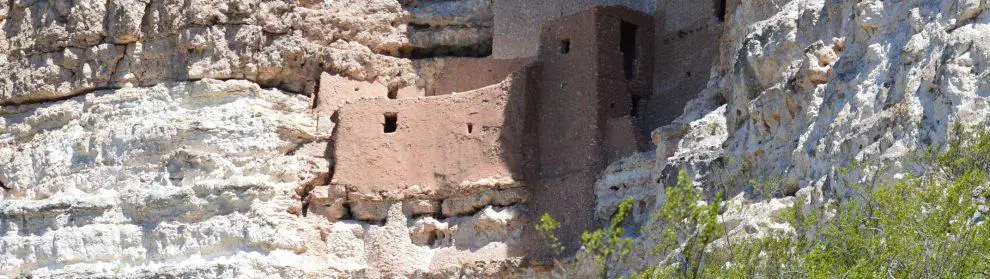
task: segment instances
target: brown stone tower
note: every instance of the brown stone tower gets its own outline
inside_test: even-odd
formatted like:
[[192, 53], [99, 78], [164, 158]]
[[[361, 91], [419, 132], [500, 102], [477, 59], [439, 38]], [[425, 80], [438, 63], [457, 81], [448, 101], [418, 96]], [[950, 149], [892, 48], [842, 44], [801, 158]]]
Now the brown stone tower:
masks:
[[615, 6], [595, 8], [546, 24], [542, 30], [537, 77], [531, 79], [538, 84], [529, 87], [536, 103], [532, 108], [536, 117], [528, 117], [537, 130], [535, 162], [538, 166], [536, 181], [528, 181], [527, 186], [532, 196], [530, 207], [534, 217], [548, 213], [562, 222], [561, 239], [571, 251], [578, 247], [581, 232], [594, 229], [596, 224], [594, 214], [595, 199], [593, 185], [609, 161], [631, 153], [647, 144], [637, 125], [637, 116], [644, 112], [643, 99], [652, 93], [653, 52], [652, 45], [653, 22], [650, 16], [624, 7]]

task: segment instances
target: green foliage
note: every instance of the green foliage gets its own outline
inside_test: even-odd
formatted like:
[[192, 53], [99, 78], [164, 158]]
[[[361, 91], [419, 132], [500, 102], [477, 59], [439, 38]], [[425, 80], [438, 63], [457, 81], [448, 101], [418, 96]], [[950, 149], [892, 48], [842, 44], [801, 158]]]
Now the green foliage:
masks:
[[781, 178], [774, 178], [772, 179], [753, 179], [749, 180], [749, 184], [753, 186], [754, 190], [758, 196], [767, 199], [774, 198], [776, 193], [780, 192]]
[[632, 238], [624, 237], [625, 229], [622, 225], [632, 212], [633, 200], [630, 198], [623, 201], [619, 206], [608, 227], [591, 232], [584, 232], [582, 235], [582, 243], [585, 249], [593, 256], [595, 260], [602, 268], [599, 274], [603, 277], [607, 276], [609, 269], [607, 264], [610, 259], [620, 261], [632, 251]]
[[[794, 232], [779, 232], [765, 237], [729, 240], [717, 218], [721, 194], [708, 205], [700, 202], [702, 196], [683, 171], [679, 174], [678, 185], [666, 189], [666, 201], [654, 215], [653, 226], [644, 229], [643, 234], [656, 239], [655, 255], [660, 263], [633, 274], [632, 278], [983, 278], [990, 277], [990, 229], [986, 221], [987, 173], [990, 169], [990, 132], [968, 133], [957, 127], [957, 136], [941, 153], [931, 148], [918, 164], [930, 168], [920, 175], [904, 178], [888, 185], [862, 184], [847, 181], [850, 194], [819, 208], [803, 208], [805, 201], [800, 199], [780, 218], [795, 228]], [[840, 176], [848, 176], [852, 170], [862, 169], [861, 163], [852, 162], [849, 168], [837, 169]], [[768, 197], [769, 191], [761, 191], [761, 196]]]
[[540, 219], [540, 223], [536, 226], [536, 230], [548, 241], [552, 249], [555, 254], [560, 255], [564, 251], [564, 247], [559, 240], [557, 235], [557, 231], [561, 226], [560, 222], [545, 212], [544, 214]]
[[653, 214], [652, 225], [646, 228], [644, 234], [648, 237], [653, 237], [656, 244], [653, 250], [654, 255], [662, 258], [669, 258], [664, 266], [656, 266], [632, 275], [632, 278], [680, 277], [693, 277], [703, 272], [701, 263], [705, 262], [712, 254], [706, 252], [706, 248], [714, 241], [724, 235], [724, 229], [717, 219], [720, 209], [722, 193], [718, 194], [713, 202], [708, 204], [702, 202], [702, 194], [700, 190], [696, 189], [685, 171], [681, 170], [678, 175], [678, 184], [666, 189], [666, 199], [658, 211]]
[[924, 158], [929, 161], [934, 161], [934, 169], [930, 170], [933, 174], [941, 174], [950, 179], [957, 178], [972, 170], [990, 171], [990, 130], [984, 130], [976, 132], [966, 132], [962, 126], [956, 125], [953, 129], [958, 138], [950, 142], [947, 149], [944, 153], [939, 154], [934, 150], [930, 148]]

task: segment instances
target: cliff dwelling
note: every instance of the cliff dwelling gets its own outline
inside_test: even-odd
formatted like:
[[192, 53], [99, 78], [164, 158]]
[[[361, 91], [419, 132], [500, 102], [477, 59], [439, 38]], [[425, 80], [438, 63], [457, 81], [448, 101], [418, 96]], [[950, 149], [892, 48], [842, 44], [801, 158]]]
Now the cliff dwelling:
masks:
[[990, 270], [990, 263], [964, 255], [990, 255], [990, 186], [986, 125], [990, 111], [990, 0], [885, 1], [594, 0], [398, 0], [46, 1], [0, 1], [0, 271], [0, 278], [585, 278], [656, 277], [728, 278], [831, 277], [889, 272], [895, 277], [954, 278]]
[[[652, 128], [638, 126], [637, 117], [653, 110], [646, 102], [653, 92], [653, 44], [640, 38], [653, 38], [653, 19], [648, 15], [620, 6], [594, 8], [547, 23], [541, 31], [538, 55], [533, 58], [513, 59], [482, 58], [451, 61], [446, 70], [455, 74], [438, 73], [430, 86], [399, 89], [392, 97], [387, 88], [367, 82], [345, 81], [338, 77], [324, 75], [316, 109], [336, 110], [333, 155], [336, 166], [330, 185], [338, 191], [338, 205], [347, 205], [351, 218], [369, 221], [384, 221], [389, 200], [421, 200], [438, 206], [413, 213], [448, 218], [475, 212], [445, 209], [447, 200], [491, 189], [521, 194], [515, 199], [496, 201], [505, 204], [525, 203], [534, 217], [545, 212], [560, 217], [563, 225], [561, 240], [570, 244], [577, 243], [580, 232], [595, 228], [593, 184], [608, 162], [649, 146], [645, 132]], [[540, 242], [527, 230], [522, 237], [525, 242]], [[537, 255], [540, 249], [514, 251], [521, 255]]]
[[[580, 246], [580, 233], [599, 228], [607, 217], [596, 188], [612, 163], [656, 150], [651, 133], [683, 113], [685, 104], [703, 90], [716, 48], [715, 18], [709, 1], [660, 2], [649, 0], [371, 0], [325, 1], [254, 0], [250, 1], [208, 1], [185, 6], [182, 1], [28, 1], [0, 7], [6, 37], [0, 38], [5, 74], [0, 76], [0, 208], [0, 262], [0, 278], [32, 271], [35, 277], [68, 277], [75, 273], [112, 277], [119, 262], [125, 279], [150, 277], [166, 266], [165, 277], [197, 277], [206, 271], [220, 278], [263, 276], [378, 278], [436, 276], [468, 264], [497, 272], [529, 264], [539, 267], [552, 257], [572, 255]], [[558, 236], [565, 249], [557, 254], [533, 227], [543, 213], [561, 221]]]

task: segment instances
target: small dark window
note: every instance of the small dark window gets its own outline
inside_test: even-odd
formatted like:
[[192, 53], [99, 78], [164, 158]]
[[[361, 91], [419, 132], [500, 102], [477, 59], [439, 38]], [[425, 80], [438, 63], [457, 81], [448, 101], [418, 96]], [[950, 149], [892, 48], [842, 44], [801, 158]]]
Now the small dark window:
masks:
[[560, 42], [559, 51], [561, 54], [565, 54], [569, 53], [570, 49], [570, 40], [568, 39], [562, 39]]
[[713, 0], [713, 9], [716, 17], [719, 22], [724, 22], [727, 8], [726, 5], [726, 0]]
[[385, 121], [384, 124], [384, 133], [392, 133], [396, 132], [397, 128], [397, 113], [391, 112], [393, 113], [385, 113], [384, 116]]
[[638, 109], [641, 101], [643, 99], [642, 96], [637, 95], [635, 94], [631, 94], [631, 102], [632, 104], [630, 112], [630, 116], [633, 117], [638, 117], [639, 113]]
[[398, 89], [397, 87], [390, 87], [388, 93], [387, 92], [387, 97], [390, 99], [397, 99]]
[[467, 130], [469, 134], [472, 134], [473, 132], [473, 123], [467, 123]]
[[621, 21], [620, 26], [620, 48], [623, 58], [624, 71], [626, 79], [632, 79], [636, 77], [637, 54], [637, 41], [636, 34], [639, 27], [626, 21]]

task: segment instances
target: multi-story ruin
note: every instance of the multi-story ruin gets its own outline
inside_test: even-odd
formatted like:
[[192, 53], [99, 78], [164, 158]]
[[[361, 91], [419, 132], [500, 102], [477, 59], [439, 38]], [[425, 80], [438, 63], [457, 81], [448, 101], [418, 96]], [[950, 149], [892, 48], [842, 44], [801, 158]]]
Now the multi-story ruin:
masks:
[[[525, 205], [524, 220], [535, 220], [546, 212], [562, 222], [561, 239], [573, 252], [582, 232], [598, 226], [594, 213], [595, 198], [592, 186], [608, 163], [636, 151], [650, 148], [649, 134], [659, 120], [680, 113], [668, 111], [673, 107], [679, 107], [691, 96], [668, 96], [656, 87], [655, 67], [665, 62], [656, 61], [657, 24], [652, 16], [624, 6], [594, 7], [556, 19], [548, 19], [540, 30], [539, 46], [534, 57], [443, 58], [428, 69], [418, 87], [390, 88], [371, 82], [350, 81], [336, 76], [324, 75], [315, 105], [317, 111], [332, 112], [336, 125], [332, 150], [335, 167], [329, 190], [311, 195], [311, 211], [326, 214], [332, 219], [352, 219], [375, 222], [384, 222], [391, 204], [401, 203], [406, 215], [423, 222], [423, 216], [441, 220], [469, 216], [489, 206]], [[541, 258], [550, 255], [531, 224], [512, 224], [515, 232], [495, 237], [508, 245], [501, 256]], [[419, 244], [442, 245], [458, 238], [454, 228], [433, 224], [413, 233]]]
[[[398, 94], [389, 97], [383, 86], [376, 90], [386, 98], [361, 98], [361, 85], [354, 85], [357, 98], [342, 104], [326, 104], [340, 107], [334, 145], [335, 173], [331, 184], [347, 190], [355, 219], [382, 220], [387, 208], [377, 206], [391, 199], [445, 200], [472, 191], [472, 183], [488, 179], [505, 182], [502, 188], [523, 188], [532, 214], [548, 213], [562, 220], [565, 243], [575, 243], [579, 232], [593, 228], [594, 194], [590, 186], [608, 162], [646, 145], [637, 117], [649, 109], [643, 105], [652, 92], [652, 36], [652, 17], [617, 5], [591, 9], [547, 24], [542, 31], [539, 53], [535, 61], [524, 66], [514, 60], [489, 60], [490, 68], [515, 67], [514, 71], [497, 84], [465, 92], [425, 97], [399, 98]], [[440, 207], [431, 212], [415, 212], [419, 214], [442, 214], [450, 218], [457, 215]], [[336, 98], [348, 95], [336, 92]]]

